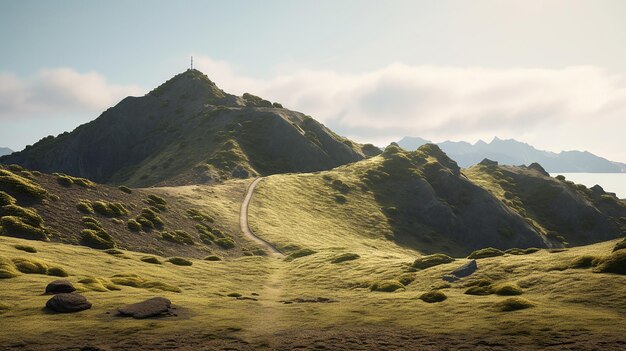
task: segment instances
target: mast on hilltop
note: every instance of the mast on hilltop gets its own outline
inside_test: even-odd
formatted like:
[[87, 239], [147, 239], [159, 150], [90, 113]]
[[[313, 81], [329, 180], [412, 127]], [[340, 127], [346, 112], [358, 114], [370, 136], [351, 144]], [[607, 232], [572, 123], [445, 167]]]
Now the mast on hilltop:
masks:
[[191, 59], [190, 70], [193, 70], [193, 56], [191, 56]]

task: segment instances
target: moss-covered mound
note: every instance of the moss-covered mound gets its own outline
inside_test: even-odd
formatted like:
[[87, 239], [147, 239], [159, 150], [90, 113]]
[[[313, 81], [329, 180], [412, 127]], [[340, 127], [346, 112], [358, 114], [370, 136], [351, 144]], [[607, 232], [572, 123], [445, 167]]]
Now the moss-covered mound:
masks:
[[538, 248], [528, 248], [524, 249], [518, 248], [513, 248], [503, 251], [507, 254], [516, 255], [525, 255], [534, 253], [540, 251], [540, 249]]
[[115, 284], [119, 285], [152, 290], [158, 290], [174, 292], [181, 292], [180, 288], [163, 282], [145, 279], [136, 274], [130, 273], [120, 273], [122, 274], [117, 274], [110, 278], [110, 281]]
[[145, 256], [140, 258], [141, 261], [152, 264], [162, 264], [161, 261], [157, 260], [159, 259], [153, 256]]
[[443, 264], [449, 263], [454, 261], [454, 258], [444, 254], [438, 253], [421, 257], [415, 260], [411, 266], [416, 269], [424, 269]]
[[292, 261], [298, 258], [299, 258], [315, 254], [316, 252], [315, 250], [309, 249], [303, 248], [305, 249], [300, 249], [293, 252], [288, 255], [285, 259], [285, 261]]
[[495, 294], [503, 296], [510, 296], [521, 295], [523, 292], [520, 287], [515, 284], [511, 283], [500, 283], [500, 284], [493, 285], [492, 290]]
[[422, 300], [423, 301], [429, 303], [434, 303], [441, 302], [447, 299], [447, 296], [442, 291], [438, 290], [433, 290], [423, 294], [418, 298]]
[[14, 245], [15, 249], [30, 253], [37, 253], [37, 252], [36, 248], [32, 247], [33, 246], [21, 245]]
[[626, 249], [622, 249], [613, 252], [609, 255], [597, 260], [597, 265], [593, 272], [604, 273], [613, 273], [617, 274], [626, 275]]
[[472, 259], [479, 259], [492, 257], [503, 256], [504, 252], [501, 250], [494, 248], [489, 247], [489, 248], [480, 249], [475, 251], [470, 254], [467, 258]]
[[344, 253], [332, 259], [331, 262], [335, 264], [358, 259], [360, 258], [360, 255], [353, 253]]
[[190, 261], [186, 259], [179, 257], [173, 257], [166, 260], [166, 261], [171, 263], [175, 265], [182, 266], [191, 266], [193, 263]]
[[623, 239], [623, 240], [617, 243], [613, 249], [613, 251], [617, 251], [622, 249], [626, 249], [626, 238]]
[[1, 257], [0, 258], [0, 279], [4, 279], [13, 278], [19, 276], [20, 274], [15, 265], [11, 260]]
[[400, 282], [395, 280], [383, 280], [385, 281], [376, 282], [371, 285], [370, 288], [371, 291], [386, 292], [393, 292], [399, 289], [404, 289], [404, 285]]
[[495, 306], [496, 310], [503, 312], [515, 311], [530, 308], [536, 305], [535, 304], [526, 299], [517, 297], [509, 298], [496, 303]]

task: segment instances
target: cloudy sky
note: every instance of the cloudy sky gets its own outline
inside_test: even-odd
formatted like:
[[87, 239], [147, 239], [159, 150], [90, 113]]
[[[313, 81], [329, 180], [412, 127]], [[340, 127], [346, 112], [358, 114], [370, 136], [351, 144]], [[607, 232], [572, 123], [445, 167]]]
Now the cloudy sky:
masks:
[[188, 67], [189, 55], [193, 55], [197, 66], [223, 89], [236, 94], [250, 92], [313, 116], [339, 133], [358, 141], [385, 145], [406, 135], [418, 136], [435, 141], [514, 138], [551, 151], [584, 149], [616, 161], [626, 162], [626, 23], [626, 1], [527, 0], [421, 1], [183, 1], [0, 1], [0, 145], [18, 150], [49, 134], [55, 135], [93, 119], [127, 95], [141, 95]]

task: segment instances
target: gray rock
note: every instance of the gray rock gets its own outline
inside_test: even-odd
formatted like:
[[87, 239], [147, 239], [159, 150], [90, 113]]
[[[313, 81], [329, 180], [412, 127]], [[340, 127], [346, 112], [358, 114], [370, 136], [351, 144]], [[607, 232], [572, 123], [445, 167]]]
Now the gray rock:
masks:
[[48, 284], [45, 290], [46, 295], [47, 294], [51, 294], [70, 293], [75, 291], [76, 290], [72, 284], [72, 283], [67, 280], [63, 279], [60, 280], [56, 280]]
[[443, 275], [442, 279], [448, 282], [453, 282], [463, 277], [469, 276], [474, 273], [478, 269], [476, 260], [471, 260], [471, 261], [456, 269], [449, 274]]
[[118, 311], [121, 315], [128, 316], [132, 316], [133, 318], [140, 319], [157, 316], [170, 313], [171, 301], [165, 298], [160, 297], [156, 297], [141, 302], [132, 304], [126, 305], [118, 309]]
[[79, 294], [75, 293], [61, 293], [54, 296], [46, 302], [46, 307], [51, 310], [60, 313], [70, 313], [77, 312], [91, 308], [92, 306], [85, 297]]

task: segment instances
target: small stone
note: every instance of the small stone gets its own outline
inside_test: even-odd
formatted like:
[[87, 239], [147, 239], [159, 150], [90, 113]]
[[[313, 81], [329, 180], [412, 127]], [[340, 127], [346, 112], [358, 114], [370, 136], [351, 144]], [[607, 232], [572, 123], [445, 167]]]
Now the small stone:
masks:
[[70, 313], [77, 312], [91, 308], [92, 306], [85, 297], [79, 294], [75, 293], [59, 293], [47, 301], [46, 306], [49, 309], [59, 313]]
[[160, 297], [156, 297], [141, 302], [124, 306], [118, 309], [118, 311], [121, 315], [128, 316], [132, 316], [133, 318], [140, 319], [156, 316], [169, 313], [171, 305], [171, 301], [165, 298]]
[[63, 279], [59, 280], [56, 280], [48, 284], [45, 290], [45, 294], [49, 294], [70, 293], [75, 291], [76, 290], [72, 284], [72, 283], [67, 280]]

